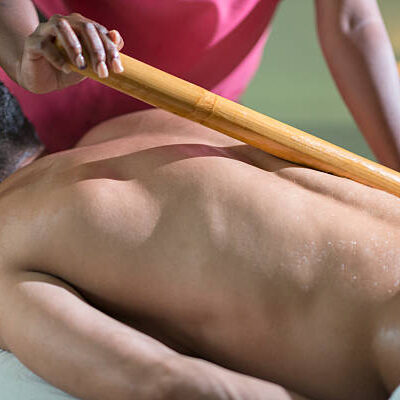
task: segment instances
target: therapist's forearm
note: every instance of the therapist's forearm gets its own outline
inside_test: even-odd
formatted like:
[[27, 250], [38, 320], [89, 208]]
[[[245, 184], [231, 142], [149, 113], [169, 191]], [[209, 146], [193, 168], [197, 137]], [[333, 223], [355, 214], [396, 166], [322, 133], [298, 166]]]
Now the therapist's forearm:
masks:
[[36, 28], [39, 22], [37, 12], [31, 0], [0, 0], [0, 65], [12, 80], [16, 80], [16, 75], [17, 63], [21, 58], [26, 37], [30, 35]]
[[329, 67], [341, 94], [356, 122], [379, 162], [393, 169], [400, 170], [400, 89], [398, 73], [392, 47], [382, 20], [378, 19], [372, 19], [360, 24], [356, 29], [347, 31], [338, 26], [319, 26], [319, 35], [322, 48]]

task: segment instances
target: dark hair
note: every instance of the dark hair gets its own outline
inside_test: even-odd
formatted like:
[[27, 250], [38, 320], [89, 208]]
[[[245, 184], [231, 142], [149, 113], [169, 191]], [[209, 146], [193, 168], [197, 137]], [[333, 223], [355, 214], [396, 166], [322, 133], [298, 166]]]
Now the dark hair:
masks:
[[37, 135], [34, 127], [24, 115], [16, 98], [12, 95], [4, 84], [0, 82], [0, 182], [17, 170], [23, 161], [39, 152], [43, 146]]

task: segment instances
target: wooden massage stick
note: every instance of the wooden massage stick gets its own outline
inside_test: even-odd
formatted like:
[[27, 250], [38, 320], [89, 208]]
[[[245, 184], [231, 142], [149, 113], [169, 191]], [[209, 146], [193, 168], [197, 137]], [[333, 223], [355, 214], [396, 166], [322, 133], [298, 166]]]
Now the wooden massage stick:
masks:
[[213, 93], [193, 84], [169, 74], [121, 53], [120, 56], [125, 72], [118, 74], [109, 71], [109, 77], [105, 79], [100, 79], [90, 66], [89, 59], [85, 56], [88, 68], [81, 70], [70, 64], [72, 70], [154, 106], [168, 111], [206, 126], [278, 157], [292, 162], [353, 180], [369, 186], [380, 189], [400, 197], [400, 173], [290, 126]]

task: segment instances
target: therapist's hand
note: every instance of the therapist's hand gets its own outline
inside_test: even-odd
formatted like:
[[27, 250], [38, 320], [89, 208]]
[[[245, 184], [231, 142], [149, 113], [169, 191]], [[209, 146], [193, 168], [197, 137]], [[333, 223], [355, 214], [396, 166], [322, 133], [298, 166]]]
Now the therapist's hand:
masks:
[[[76, 13], [75, 13], [68, 16], [54, 15], [47, 22], [39, 24], [37, 28], [26, 40], [22, 56], [17, 69], [17, 82], [26, 89], [34, 93], [46, 93], [73, 85], [85, 79], [81, 74], [71, 72], [68, 62], [81, 69], [87, 68], [82, 53], [82, 47], [86, 50], [92, 66], [100, 78], [107, 78], [110, 70], [116, 73], [122, 72], [123, 68], [120, 60], [119, 53], [124, 44], [122, 37], [116, 30], [109, 31], [103, 26]], [[56, 39], [60, 42], [69, 58], [65, 57], [55, 44]]]

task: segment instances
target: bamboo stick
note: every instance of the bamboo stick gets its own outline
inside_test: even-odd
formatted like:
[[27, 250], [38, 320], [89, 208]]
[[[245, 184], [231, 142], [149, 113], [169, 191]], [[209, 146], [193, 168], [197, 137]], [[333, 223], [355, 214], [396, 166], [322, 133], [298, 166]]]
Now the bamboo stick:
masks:
[[193, 84], [169, 74], [121, 53], [121, 58], [124, 68], [124, 72], [120, 74], [115, 74], [110, 71], [110, 76], [105, 79], [100, 79], [89, 66], [86, 70], [80, 70], [71, 65], [72, 70], [140, 100], [206, 126], [283, 159], [312, 168], [348, 178], [363, 184], [382, 190], [400, 197], [400, 174], [397, 172], [337, 146], [236, 103], [224, 98]]

